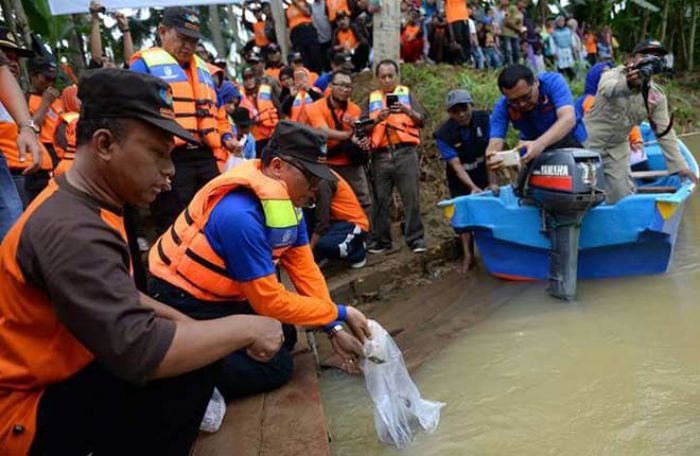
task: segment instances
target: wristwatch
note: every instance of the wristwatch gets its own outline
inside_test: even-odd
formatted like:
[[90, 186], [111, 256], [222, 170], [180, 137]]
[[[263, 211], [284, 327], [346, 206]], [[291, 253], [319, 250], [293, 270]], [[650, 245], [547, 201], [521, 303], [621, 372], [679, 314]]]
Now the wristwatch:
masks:
[[340, 324], [336, 324], [329, 330], [327, 334], [328, 334], [329, 338], [333, 338], [337, 333], [344, 330], [344, 326]]
[[40, 133], [40, 129], [36, 124], [32, 118], [21, 125], [20, 126], [20, 130], [24, 127], [28, 127], [34, 131], [37, 135]]

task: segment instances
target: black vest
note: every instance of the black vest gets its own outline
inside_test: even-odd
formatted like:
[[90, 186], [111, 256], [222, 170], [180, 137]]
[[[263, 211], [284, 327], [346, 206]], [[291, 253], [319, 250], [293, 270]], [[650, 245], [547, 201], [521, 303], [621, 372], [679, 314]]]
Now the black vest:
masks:
[[[461, 131], [465, 128], [460, 126], [450, 118], [432, 135], [436, 138], [450, 145], [457, 151], [460, 161], [474, 183], [481, 188], [485, 188], [488, 184], [488, 178], [485, 160], [485, 152], [489, 142], [490, 130], [489, 113], [485, 111], [473, 111], [471, 123], [467, 128], [471, 134], [468, 140], [462, 140]], [[448, 164], [447, 169], [448, 178], [455, 177], [452, 169]]]

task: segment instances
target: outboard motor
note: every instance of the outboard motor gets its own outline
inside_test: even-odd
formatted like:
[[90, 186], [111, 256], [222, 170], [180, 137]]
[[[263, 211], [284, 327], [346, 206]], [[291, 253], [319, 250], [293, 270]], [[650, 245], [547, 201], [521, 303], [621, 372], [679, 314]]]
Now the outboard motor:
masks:
[[601, 157], [598, 153], [583, 149], [568, 148], [545, 151], [526, 168], [520, 176], [518, 193], [527, 202], [531, 202], [542, 208], [543, 213], [544, 229], [551, 241], [549, 256], [550, 265], [548, 293], [558, 298], [568, 300], [575, 299], [576, 293], [579, 239], [581, 222], [588, 210], [604, 201], [605, 193], [598, 187], [603, 185], [604, 179]]

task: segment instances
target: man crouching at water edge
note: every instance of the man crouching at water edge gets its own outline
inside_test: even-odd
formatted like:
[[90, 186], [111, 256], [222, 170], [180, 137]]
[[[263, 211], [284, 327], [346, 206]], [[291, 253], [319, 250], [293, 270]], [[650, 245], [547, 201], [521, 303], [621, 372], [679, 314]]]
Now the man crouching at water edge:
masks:
[[73, 165], [67, 172], [49, 183], [9, 232], [0, 247], [0, 451], [4, 455], [166, 454], [188, 455], [215, 385], [216, 361], [235, 350], [246, 349], [263, 361], [271, 358], [283, 343], [280, 323], [267, 317], [235, 316], [199, 322], [138, 292], [130, 273], [131, 264], [122, 215], [124, 204], [147, 204], [168, 187], [175, 168], [170, 157], [175, 137], [192, 142], [192, 136], [176, 123], [169, 86], [154, 76], [106, 68], [87, 73], [80, 81], [79, 97], [83, 104], [77, 129], [77, 154]]
[[[217, 177], [197, 193], [188, 207], [150, 250], [149, 265], [153, 277], [149, 288], [152, 296], [197, 319], [206, 319], [238, 314], [257, 314], [269, 316], [291, 325], [323, 326], [330, 333], [332, 346], [350, 369], [362, 354], [362, 344], [369, 334], [366, 317], [353, 307], [337, 305], [332, 301], [324, 278], [314, 260], [301, 208], [312, 205], [320, 179], [337, 180], [326, 164], [324, 136], [308, 126], [288, 121], [281, 121], [264, 150], [262, 160], [250, 160]], [[285, 345], [268, 364], [260, 363], [252, 353], [242, 351], [231, 354], [224, 359], [222, 371], [217, 380], [217, 386], [226, 399], [269, 391], [286, 383], [291, 376], [293, 366], [290, 352], [295, 342], [294, 328], [290, 326]], [[278, 279], [277, 265], [285, 269], [298, 293], [289, 292]], [[347, 323], [353, 333], [343, 331], [342, 321]]]
[[523, 65], [516, 64], [506, 68], [499, 74], [498, 85], [502, 95], [495, 105], [490, 122], [491, 127], [489, 144], [486, 153], [488, 167], [493, 171], [504, 167], [503, 160], [495, 153], [502, 150], [510, 122], [520, 133], [520, 141], [516, 148], [523, 150], [522, 162], [527, 163], [538, 157], [544, 150], [568, 147], [581, 147], [581, 143], [585, 138], [585, 129], [577, 121], [573, 97], [569, 87], [561, 74], [552, 72], [544, 72], [535, 77], [531, 70]]
[[[473, 110], [473, 101], [469, 92], [462, 89], [449, 91], [446, 100], [446, 105], [450, 118], [435, 131], [433, 135], [435, 139], [442, 158], [446, 163], [446, 176], [451, 198], [482, 192], [490, 183], [490, 176], [486, 168], [485, 153], [489, 140], [489, 116], [487, 111], [479, 110]], [[471, 232], [460, 233], [464, 254], [463, 264], [461, 270], [464, 274], [474, 266], [474, 244]]]
[[632, 128], [648, 118], [651, 125], [655, 127], [659, 144], [663, 152], [669, 173], [688, 178], [697, 183], [697, 178], [689, 168], [678, 147], [677, 137], [673, 129], [667, 99], [659, 87], [649, 80], [647, 100], [648, 110], [642, 93], [643, 81], [641, 71], [634, 67], [644, 59], [653, 56], [662, 59], [668, 52], [660, 42], [653, 40], [645, 40], [636, 46], [628, 63], [611, 69], [602, 74], [593, 106], [583, 119], [589, 137], [585, 142], [586, 147], [601, 152], [606, 182], [606, 202], [611, 205], [634, 192], [634, 185], [630, 176], [630, 148], [628, 138], [629, 133]]

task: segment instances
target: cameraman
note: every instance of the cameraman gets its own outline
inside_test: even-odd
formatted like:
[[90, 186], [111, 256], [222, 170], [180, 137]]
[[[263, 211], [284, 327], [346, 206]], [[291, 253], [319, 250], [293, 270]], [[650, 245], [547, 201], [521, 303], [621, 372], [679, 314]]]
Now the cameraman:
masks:
[[[691, 171], [679, 150], [676, 135], [672, 128], [667, 99], [657, 85], [646, 79], [648, 90], [646, 102], [644, 97], [645, 73], [649, 75], [663, 71], [665, 66], [660, 60], [667, 54], [667, 50], [658, 40], [645, 40], [638, 44], [634, 49], [627, 65], [615, 67], [603, 73], [597, 91], [595, 102], [583, 121], [589, 134], [584, 147], [601, 152], [606, 182], [607, 204], [613, 204], [634, 192], [634, 185], [631, 178], [629, 164], [630, 150], [628, 135], [631, 129], [643, 121], [648, 119], [655, 128], [659, 144], [663, 151], [669, 173], [685, 177], [697, 183], [697, 178]], [[643, 59], [645, 63], [639, 66]]]
[[[365, 213], [370, 214], [371, 201], [368, 182], [364, 167], [369, 158], [369, 137], [355, 134], [353, 124], [361, 117], [361, 108], [350, 100], [353, 88], [352, 78], [348, 71], [342, 69], [332, 72], [330, 79], [330, 94], [314, 102], [306, 107], [307, 124], [322, 131], [328, 138], [327, 149], [327, 164], [348, 183], [357, 197]], [[361, 134], [365, 132], [360, 129]]]

